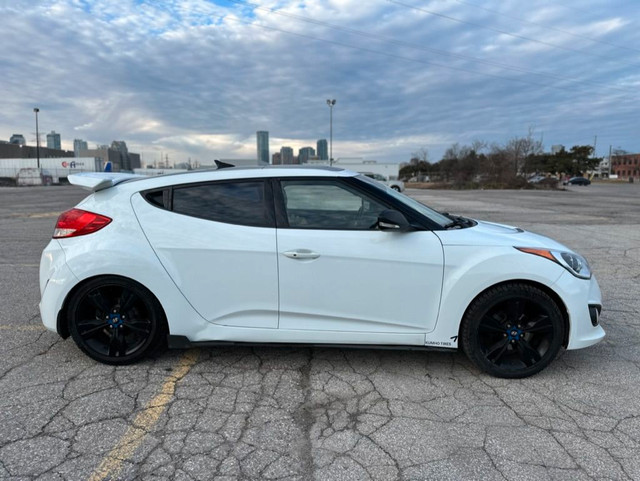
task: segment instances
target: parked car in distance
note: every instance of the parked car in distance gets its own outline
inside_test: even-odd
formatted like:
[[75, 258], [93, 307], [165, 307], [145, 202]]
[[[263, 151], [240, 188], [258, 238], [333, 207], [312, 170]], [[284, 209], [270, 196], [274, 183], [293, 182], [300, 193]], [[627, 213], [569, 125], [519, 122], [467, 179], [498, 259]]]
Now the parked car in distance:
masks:
[[534, 184], [539, 187], [545, 187], [552, 188], [556, 187], [559, 181], [557, 177], [553, 176], [549, 176], [538, 174], [527, 179], [527, 183]]
[[41, 185], [49, 186], [53, 184], [53, 176], [47, 171], [43, 169], [33, 168], [21, 168], [18, 173], [17, 178], [17, 185], [20, 186], [43, 186]]
[[547, 178], [543, 175], [535, 175], [531, 177], [526, 180], [530, 183], [538, 183]]
[[118, 173], [70, 174], [69, 182], [93, 191], [81, 204], [61, 214], [40, 262], [41, 317], [45, 327], [65, 338], [71, 336], [82, 351], [94, 359], [107, 364], [130, 364], [167, 345], [174, 348], [250, 345], [270, 343], [425, 350], [462, 348], [476, 367], [498, 377], [519, 378], [533, 375], [551, 363], [561, 349], [581, 349], [599, 342], [606, 335], [600, 324], [601, 292], [586, 260], [557, 241], [513, 227], [440, 213], [365, 176], [341, 169], [292, 167], [232, 168], [150, 177]]
[[390, 180], [386, 177], [380, 174], [368, 172], [359, 172], [368, 177], [386, 185], [398, 192], [403, 192], [405, 189], [405, 185], [403, 181], [397, 180]]
[[419, 174], [417, 175], [412, 177], [407, 180], [410, 182], [415, 182], [426, 183], [430, 182], [430, 176], [425, 174]]
[[592, 182], [588, 179], [583, 177], [573, 177], [563, 182], [563, 185], [575, 185], [584, 186], [592, 184], [590, 183]]

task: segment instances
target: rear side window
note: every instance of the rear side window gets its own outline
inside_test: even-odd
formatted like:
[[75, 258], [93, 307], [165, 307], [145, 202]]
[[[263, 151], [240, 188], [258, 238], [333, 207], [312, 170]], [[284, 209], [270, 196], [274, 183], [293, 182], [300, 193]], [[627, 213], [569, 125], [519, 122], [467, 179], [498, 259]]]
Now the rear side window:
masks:
[[261, 181], [245, 181], [241, 182], [220, 182], [191, 186], [173, 188], [172, 203], [172, 210], [177, 213], [219, 222], [251, 226], [268, 227], [273, 225], [265, 197], [265, 183]]

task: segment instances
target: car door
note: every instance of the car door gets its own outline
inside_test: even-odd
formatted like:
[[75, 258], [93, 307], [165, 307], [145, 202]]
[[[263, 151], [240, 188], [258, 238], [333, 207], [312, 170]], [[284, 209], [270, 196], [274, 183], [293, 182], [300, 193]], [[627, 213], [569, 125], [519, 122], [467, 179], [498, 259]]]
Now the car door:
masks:
[[132, 198], [133, 206], [142, 228], [160, 261], [182, 293], [200, 315], [210, 322], [228, 326], [266, 328], [277, 328], [278, 310], [278, 287], [275, 224], [273, 214], [273, 202], [270, 184], [260, 179], [222, 181], [185, 185], [152, 191]]
[[443, 247], [432, 231], [424, 230], [403, 233], [382, 231], [377, 228], [377, 215], [391, 206], [340, 178], [294, 179], [281, 178], [277, 187], [278, 225], [277, 233], [280, 295], [280, 311], [279, 328], [294, 330], [355, 331], [373, 333], [424, 333], [433, 329], [437, 318], [443, 277]]

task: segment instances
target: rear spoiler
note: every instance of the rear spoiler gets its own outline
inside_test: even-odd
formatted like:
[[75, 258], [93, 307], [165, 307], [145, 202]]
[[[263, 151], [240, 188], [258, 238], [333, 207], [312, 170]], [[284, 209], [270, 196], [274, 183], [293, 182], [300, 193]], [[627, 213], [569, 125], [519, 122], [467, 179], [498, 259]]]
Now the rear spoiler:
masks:
[[147, 176], [136, 174], [119, 173], [107, 172], [85, 172], [68, 175], [68, 181], [72, 184], [94, 192], [112, 187], [122, 182], [132, 179], [144, 178]]

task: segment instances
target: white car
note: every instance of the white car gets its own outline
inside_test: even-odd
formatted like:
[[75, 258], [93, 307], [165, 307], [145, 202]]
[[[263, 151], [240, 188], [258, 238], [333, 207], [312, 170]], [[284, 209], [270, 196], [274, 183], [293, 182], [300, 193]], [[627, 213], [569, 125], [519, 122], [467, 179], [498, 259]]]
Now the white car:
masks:
[[391, 180], [384, 176], [380, 174], [368, 172], [359, 172], [362, 174], [381, 183], [386, 185], [394, 190], [398, 192], [403, 192], [405, 189], [405, 185], [403, 181], [397, 180]]
[[442, 214], [354, 172], [331, 168], [235, 168], [153, 177], [106, 173], [69, 175], [70, 183], [95, 191], [73, 209], [59, 215], [52, 240], [43, 252], [40, 269], [41, 313], [44, 326], [65, 338], [71, 335], [81, 350], [96, 360], [111, 364], [131, 363], [166, 345], [176, 348], [265, 343], [297, 343], [359, 347], [380, 346], [411, 349], [462, 348], [478, 368], [498, 377], [516, 378], [532, 375], [547, 366], [562, 348], [579, 349], [599, 342], [605, 334], [599, 323], [602, 295], [585, 259], [551, 239], [511, 227]]

